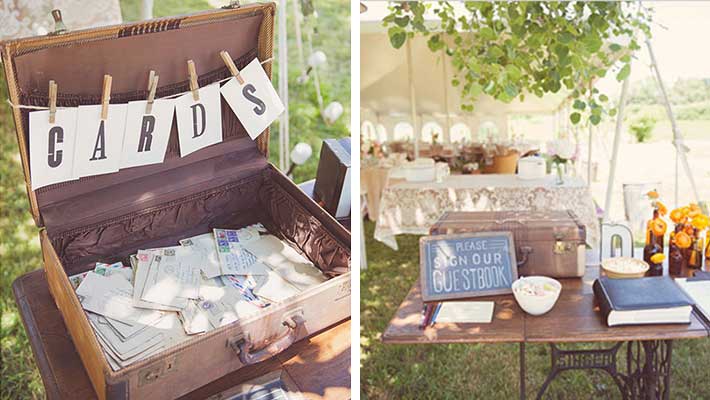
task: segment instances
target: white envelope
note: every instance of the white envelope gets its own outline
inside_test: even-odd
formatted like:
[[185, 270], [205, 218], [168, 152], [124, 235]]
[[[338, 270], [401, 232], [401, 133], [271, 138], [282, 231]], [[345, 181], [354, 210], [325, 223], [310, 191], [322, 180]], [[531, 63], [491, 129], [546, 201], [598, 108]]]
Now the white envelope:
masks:
[[294, 249], [289, 246], [273, 235], [262, 235], [259, 240], [246, 243], [243, 246], [261, 262], [267, 265], [280, 276], [297, 288], [302, 291], [310, 287], [321, 283], [327, 280], [323, 273], [308, 260]]

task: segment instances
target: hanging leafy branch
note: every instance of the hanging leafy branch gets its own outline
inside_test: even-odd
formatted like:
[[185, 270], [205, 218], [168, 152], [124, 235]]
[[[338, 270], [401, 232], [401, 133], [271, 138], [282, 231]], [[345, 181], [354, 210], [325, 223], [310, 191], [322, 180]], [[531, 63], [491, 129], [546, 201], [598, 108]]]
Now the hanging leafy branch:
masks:
[[[642, 7], [639, 2], [465, 2], [454, 6], [451, 2], [430, 3], [411, 1], [393, 4], [384, 21], [392, 47], [399, 48], [416, 35], [428, 36], [428, 47], [434, 52], [445, 50], [457, 72], [451, 85], [462, 88], [462, 110], [473, 111], [475, 102], [483, 93], [508, 104], [516, 98], [523, 101], [527, 92], [540, 97], [547, 93], [558, 93], [563, 87], [570, 91], [574, 100], [570, 117], [572, 123], [577, 124], [584, 118], [594, 125], [600, 124], [604, 114], [612, 116], [617, 112], [607, 96], [592, 86], [594, 81], [614, 72], [618, 81], [623, 81], [631, 72], [631, 53], [641, 47], [635, 38], [638, 31], [650, 37], [651, 10]], [[435, 27], [425, 23], [424, 14], [430, 9], [439, 17], [440, 23]]]

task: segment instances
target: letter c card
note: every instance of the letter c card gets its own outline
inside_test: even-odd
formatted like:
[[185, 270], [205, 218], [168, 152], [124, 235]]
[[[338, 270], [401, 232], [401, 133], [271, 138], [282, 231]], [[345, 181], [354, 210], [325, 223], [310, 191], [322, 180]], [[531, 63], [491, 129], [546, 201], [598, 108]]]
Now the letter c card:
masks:
[[73, 174], [74, 178], [78, 178], [115, 172], [119, 170], [125, 123], [127, 104], [113, 104], [108, 106], [107, 120], [101, 120], [101, 105], [93, 105], [79, 106], [77, 113], [77, 137], [74, 157]]
[[167, 148], [173, 120], [175, 101], [171, 99], [159, 99], [154, 101], [150, 114], [145, 113], [147, 101], [137, 101], [129, 102], [127, 106], [125, 132], [120, 167], [125, 168], [158, 163], [163, 162]]
[[230, 79], [221, 89], [222, 94], [230, 107], [236, 115], [252, 139], [256, 139], [284, 110], [284, 106], [259, 61], [256, 57], [239, 73], [245, 82], [241, 85], [236, 78]]
[[29, 139], [31, 182], [33, 190], [56, 183], [72, 180], [74, 149], [76, 136], [77, 112], [76, 107], [56, 110], [54, 125], [49, 123], [49, 111], [35, 111], [29, 113], [29, 124], [30, 130]]
[[222, 131], [221, 102], [219, 84], [215, 83], [199, 89], [199, 100], [195, 101], [191, 91], [175, 99], [175, 105], [181, 158], [207, 146], [222, 142]]

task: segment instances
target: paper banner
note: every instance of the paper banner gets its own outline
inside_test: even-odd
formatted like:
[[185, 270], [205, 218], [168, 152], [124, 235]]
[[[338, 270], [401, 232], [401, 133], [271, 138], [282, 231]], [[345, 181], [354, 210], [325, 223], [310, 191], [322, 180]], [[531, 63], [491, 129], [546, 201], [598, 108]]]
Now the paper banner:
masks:
[[126, 168], [163, 162], [167, 148], [173, 120], [175, 101], [171, 99], [154, 100], [150, 115], [145, 113], [147, 101], [136, 101], [128, 103], [124, 137], [120, 168]]
[[106, 121], [101, 119], [101, 105], [78, 106], [77, 115], [77, 137], [74, 156], [73, 177], [78, 178], [114, 172], [119, 170], [124, 131], [127, 104], [108, 105], [108, 112]]
[[29, 112], [29, 121], [30, 135], [29, 139], [31, 183], [33, 190], [56, 183], [72, 180], [77, 112], [76, 107], [56, 110], [54, 125], [49, 123], [49, 110]]
[[221, 88], [221, 92], [230, 107], [236, 115], [252, 139], [256, 139], [284, 110], [283, 105], [258, 59], [255, 58], [239, 73], [245, 82], [242, 86], [236, 78], [231, 79]]
[[181, 157], [208, 146], [222, 141], [222, 129], [221, 104], [219, 84], [215, 83], [199, 89], [199, 101], [194, 101], [192, 92], [188, 92], [175, 99], [175, 109], [176, 113]]

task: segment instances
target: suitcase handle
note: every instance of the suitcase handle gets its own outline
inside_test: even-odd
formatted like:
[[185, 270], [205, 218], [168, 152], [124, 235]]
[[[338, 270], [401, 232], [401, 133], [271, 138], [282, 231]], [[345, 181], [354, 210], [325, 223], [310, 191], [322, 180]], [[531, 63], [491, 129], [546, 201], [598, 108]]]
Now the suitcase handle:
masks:
[[300, 314], [296, 314], [289, 317], [283, 321], [283, 325], [287, 327], [285, 333], [271, 343], [259, 350], [252, 352], [253, 344], [244, 339], [237, 341], [235, 350], [238, 352], [239, 359], [243, 365], [251, 365], [268, 359], [278, 354], [287, 348], [296, 341], [300, 329], [306, 322]]
[[517, 267], [520, 268], [524, 266], [527, 262], [529, 258], [529, 255], [533, 252], [533, 248], [529, 246], [522, 246], [518, 248], [521, 255], [521, 260], [517, 260]]

